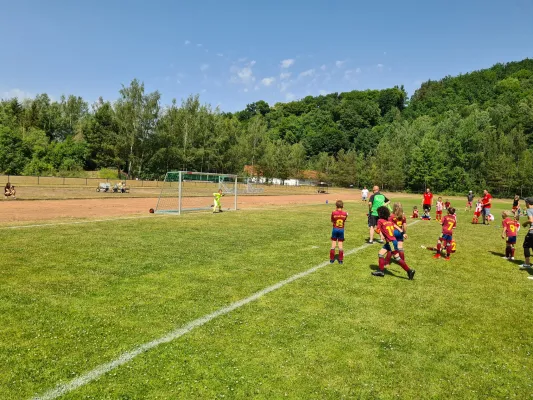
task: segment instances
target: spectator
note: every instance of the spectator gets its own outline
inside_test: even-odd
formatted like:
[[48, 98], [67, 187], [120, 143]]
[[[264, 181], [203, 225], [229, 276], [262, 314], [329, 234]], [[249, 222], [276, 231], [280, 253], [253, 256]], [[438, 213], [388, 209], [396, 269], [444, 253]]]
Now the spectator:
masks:
[[423, 210], [428, 212], [428, 215], [431, 210], [432, 204], [433, 195], [431, 192], [429, 186], [426, 190], [426, 191], [423, 196]]
[[368, 224], [369, 228], [369, 239], [368, 243], [373, 245], [374, 241], [374, 233], [376, 229], [378, 222], [378, 208], [384, 205], [389, 205], [389, 200], [384, 195], [380, 193], [378, 186], [373, 186], [373, 194], [374, 195], [370, 196], [369, 203]]
[[526, 211], [528, 220], [521, 225], [525, 228], [528, 228], [528, 232], [524, 240], [523, 246], [525, 259], [524, 263], [520, 265], [520, 269], [530, 269], [532, 268], [530, 260], [531, 254], [530, 249], [533, 248], [533, 197], [529, 197], [525, 199], [526, 207]]
[[470, 190], [467, 196], [467, 201], [465, 209], [466, 212], [468, 209], [472, 210], [472, 204], [474, 197], [472, 190], [471, 192]]
[[362, 201], [365, 202], [369, 199], [368, 198], [369, 191], [366, 187], [366, 186], [362, 189], [361, 193], [362, 197]]
[[7, 198], [11, 196], [13, 196], [14, 199], [16, 199], [16, 191], [15, 186], [11, 185], [10, 182], [7, 182], [5, 186], [4, 193], [5, 198]]
[[489, 225], [489, 221], [488, 216], [490, 215], [491, 211], [491, 201], [492, 197], [489, 192], [485, 189], [483, 192], [484, 196], [481, 201], [483, 206], [482, 213], [483, 224]]

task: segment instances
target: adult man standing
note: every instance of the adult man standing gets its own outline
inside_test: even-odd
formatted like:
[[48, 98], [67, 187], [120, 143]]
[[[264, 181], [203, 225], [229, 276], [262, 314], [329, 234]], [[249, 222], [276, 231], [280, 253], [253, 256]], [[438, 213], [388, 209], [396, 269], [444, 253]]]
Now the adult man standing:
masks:
[[361, 193], [362, 197], [362, 201], [365, 202], [369, 199], [368, 198], [369, 191], [366, 187], [366, 186], [362, 189]]
[[533, 248], [533, 197], [529, 197], [525, 199], [526, 209], [528, 220], [521, 225], [525, 228], [530, 228], [524, 240], [523, 246], [525, 259], [524, 263], [520, 265], [520, 269], [530, 269], [532, 268], [530, 260], [531, 254], [530, 250]]
[[489, 192], [486, 189], [482, 192], [484, 193], [484, 197], [482, 199], [482, 204], [483, 208], [482, 212], [483, 220], [483, 224], [489, 224], [488, 217], [490, 215], [491, 209], [491, 201], [492, 197]]
[[429, 186], [426, 190], [426, 191], [423, 196], [423, 208], [424, 212], [429, 212], [431, 211], [433, 195], [431, 192]]
[[378, 208], [384, 205], [388, 205], [389, 201], [390, 200], [380, 193], [378, 186], [373, 186], [373, 193], [369, 200], [369, 215], [368, 219], [369, 233], [369, 244], [374, 244], [374, 233], [377, 226], [378, 220]]

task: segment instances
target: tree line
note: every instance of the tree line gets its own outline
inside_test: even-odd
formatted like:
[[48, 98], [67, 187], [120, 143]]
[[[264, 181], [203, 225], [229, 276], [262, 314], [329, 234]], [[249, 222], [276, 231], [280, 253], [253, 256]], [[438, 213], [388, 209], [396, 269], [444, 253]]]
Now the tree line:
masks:
[[271, 106], [264, 101], [258, 101], [235, 113], [226, 113], [200, 102], [199, 96], [190, 96], [179, 104], [174, 99], [170, 105], [162, 105], [159, 92], [146, 93], [143, 83], [136, 80], [121, 88], [118, 100], [112, 102], [101, 99], [90, 105], [81, 98], [71, 95], [53, 102], [47, 94], [37, 95], [33, 100], [5, 99], [0, 102], [0, 173], [7, 174], [74, 176], [103, 168], [114, 168], [131, 178], [160, 179], [169, 169], [242, 174], [244, 165], [251, 165], [266, 178], [300, 178], [305, 169], [318, 170], [320, 179], [337, 185], [361, 187], [375, 183], [389, 190], [421, 191], [427, 185], [440, 192], [462, 192], [487, 188], [502, 195], [533, 190], [533, 60], [526, 59], [455, 77], [446, 77], [439, 81], [426, 81], [409, 99], [403, 87], [329, 94]]

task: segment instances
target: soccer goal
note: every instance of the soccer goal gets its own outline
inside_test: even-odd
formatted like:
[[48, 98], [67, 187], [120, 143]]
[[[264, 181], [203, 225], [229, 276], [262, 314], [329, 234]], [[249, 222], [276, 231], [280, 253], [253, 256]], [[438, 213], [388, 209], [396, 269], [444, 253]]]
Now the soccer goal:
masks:
[[175, 213], [180, 214], [185, 211], [208, 210], [213, 207], [213, 195], [221, 188], [225, 196], [221, 201], [223, 210], [237, 210], [237, 175], [193, 172], [187, 171], [172, 171], [166, 173], [165, 177], [155, 210], [155, 213]]

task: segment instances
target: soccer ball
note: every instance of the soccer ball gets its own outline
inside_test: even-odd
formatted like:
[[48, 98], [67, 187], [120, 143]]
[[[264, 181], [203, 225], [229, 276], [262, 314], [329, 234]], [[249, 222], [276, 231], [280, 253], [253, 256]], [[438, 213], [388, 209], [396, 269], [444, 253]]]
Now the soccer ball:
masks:
[[149, 211], [149, 213], [154, 213], [154, 209], [152, 208], [150, 208]]
[[490, 214], [488, 216], [488, 220], [490, 221], [494, 221], [495, 217], [494, 219], [494, 215]]

